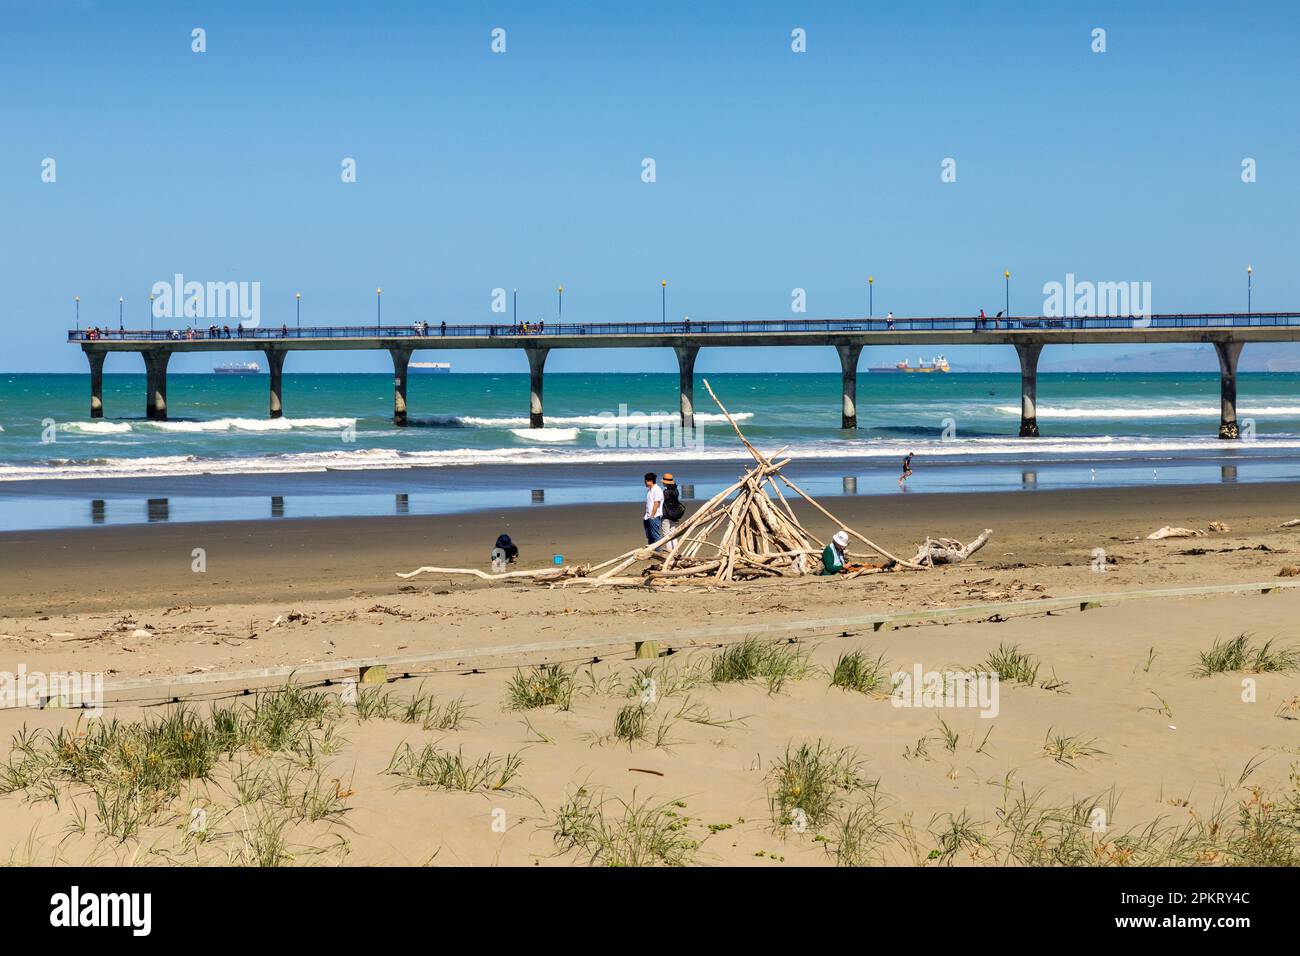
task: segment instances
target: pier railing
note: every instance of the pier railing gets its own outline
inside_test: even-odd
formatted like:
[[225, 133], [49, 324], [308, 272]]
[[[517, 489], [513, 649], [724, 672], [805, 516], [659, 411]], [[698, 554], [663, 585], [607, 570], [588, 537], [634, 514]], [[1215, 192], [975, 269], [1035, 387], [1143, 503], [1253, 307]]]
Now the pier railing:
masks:
[[613, 323], [449, 324], [420, 322], [402, 325], [298, 326], [220, 327], [147, 329], [76, 329], [68, 331], [68, 341], [151, 341], [339, 339], [474, 337], [483, 338], [567, 336], [676, 335], [705, 334], [714, 335], [910, 331], [1005, 331], [1237, 328], [1300, 327], [1300, 312], [1268, 313], [1187, 313], [1117, 317], [1056, 317], [1034, 316], [992, 318], [952, 317], [924, 317], [750, 320], [721, 320]]

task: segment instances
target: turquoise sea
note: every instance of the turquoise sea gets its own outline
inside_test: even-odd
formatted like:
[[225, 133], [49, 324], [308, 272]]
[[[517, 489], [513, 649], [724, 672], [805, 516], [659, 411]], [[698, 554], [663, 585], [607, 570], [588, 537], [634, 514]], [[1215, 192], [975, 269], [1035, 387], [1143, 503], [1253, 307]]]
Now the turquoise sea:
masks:
[[785, 447], [816, 494], [896, 493], [899, 462], [908, 451], [917, 454], [907, 493], [1176, 482], [1291, 480], [1300, 477], [1300, 374], [1241, 374], [1237, 412], [1250, 440], [1226, 443], [1217, 439], [1219, 379], [1210, 373], [1042, 374], [1038, 381], [1038, 417], [1043, 438], [1019, 439], [1019, 378], [1013, 374], [872, 374], [864, 369], [858, 379], [858, 430], [841, 431], [839, 374], [709, 374], [696, 379], [697, 432], [684, 436], [677, 425], [676, 374], [550, 374], [545, 382], [546, 429], [528, 429], [528, 380], [525, 374], [411, 374], [408, 390], [409, 427], [392, 425], [392, 377], [384, 374], [285, 374], [283, 419], [269, 420], [267, 375], [171, 374], [168, 385], [169, 422], [144, 419], [144, 374], [106, 374], [104, 419], [90, 420], [87, 375], [10, 374], [0, 377], [0, 530], [139, 521], [465, 510], [558, 501], [638, 500], [641, 471], [674, 471], [700, 495], [732, 477], [746, 455], [699, 380], [706, 377], [753, 442], [770, 451]]

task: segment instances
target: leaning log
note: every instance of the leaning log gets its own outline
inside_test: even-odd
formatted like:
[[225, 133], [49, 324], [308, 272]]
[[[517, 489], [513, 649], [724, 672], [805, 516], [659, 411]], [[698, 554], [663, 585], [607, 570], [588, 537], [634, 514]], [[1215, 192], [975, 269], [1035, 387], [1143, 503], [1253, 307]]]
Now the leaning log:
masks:
[[912, 560], [914, 564], [929, 566], [941, 564], [955, 564], [965, 560], [985, 545], [991, 537], [993, 529], [984, 529], [980, 535], [968, 544], [949, 538], [927, 538], [923, 544], [919, 545], [916, 555]]

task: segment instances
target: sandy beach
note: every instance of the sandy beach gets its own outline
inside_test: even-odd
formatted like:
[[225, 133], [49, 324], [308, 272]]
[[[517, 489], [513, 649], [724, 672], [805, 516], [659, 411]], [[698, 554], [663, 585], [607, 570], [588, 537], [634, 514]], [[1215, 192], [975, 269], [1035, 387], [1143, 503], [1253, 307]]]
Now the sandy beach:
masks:
[[[484, 568], [496, 534], [512, 534], [525, 567], [600, 561], [639, 544], [638, 509], [621, 506], [554, 506], [449, 516], [179, 524], [0, 535], [1, 669], [102, 671], [111, 682], [461, 651], [465, 658], [388, 669], [388, 682], [359, 691], [303, 681], [289, 736], [269, 742], [251, 730], [226, 748], [203, 778], [160, 787], [132, 827], [97, 803], [95, 786], [52, 766], [40, 731], [86, 733], [75, 709], [0, 710], [1, 751], [26, 727], [28, 746], [11, 749], [0, 798], [0, 855], [16, 862], [265, 862], [524, 865], [585, 862], [922, 865], [1054, 862], [1067, 851], [1114, 863], [1293, 862], [1296, 844], [1260, 835], [1295, 812], [1299, 675], [1293, 667], [1236, 668], [1200, 675], [1202, 652], [1245, 633], [1247, 651], [1273, 641], [1261, 661], [1294, 646], [1295, 590], [1105, 601], [1105, 594], [1276, 581], [1299, 557], [1293, 485], [1160, 487], [1147, 489], [829, 498], [822, 503], [887, 549], [909, 554], [927, 534], [969, 539], [992, 527], [992, 542], [962, 565], [868, 576], [665, 589], [491, 583], [453, 575], [396, 576], [424, 565]], [[970, 707], [893, 706], [890, 673], [921, 671], [1002, 670], [996, 717]], [[206, 721], [209, 708], [266, 709], [273, 695], [240, 692], [285, 682], [247, 680], [243, 686], [198, 684], [111, 701], [104, 717], [125, 724], [163, 720], [175, 695]], [[937, 618], [879, 630], [818, 622], [928, 608]], [[1012, 602], [1023, 606], [955, 623], [937, 620], [940, 608]], [[1214, 521], [1231, 529], [1192, 539], [1145, 540], [1161, 525], [1205, 529]], [[1041, 610], [1034, 601], [1102, 594], [1100, 608]], [[634, 640], [659, 637], [658, 660], [632, 660]], [[476, 649], [545, 643], [554, 649], [481, 656]], [[829, 522], [795, 505], [812, 532], [829, 535]], [[738, 643], [756, 658], [737, 670]]]

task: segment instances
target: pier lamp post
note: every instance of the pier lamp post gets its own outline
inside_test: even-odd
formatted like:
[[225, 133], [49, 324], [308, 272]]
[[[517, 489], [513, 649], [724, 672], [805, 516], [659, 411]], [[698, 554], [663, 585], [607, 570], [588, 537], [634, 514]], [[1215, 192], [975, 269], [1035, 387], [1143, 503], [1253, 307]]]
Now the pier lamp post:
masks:
[[517, 325], [517, 288], [513, 289], [512, 304], [512, 313], [513, 315], [512, 322]]
[[301, 306], [301, 299], [302, 297], [299, 291], [295, 296], [296, 300], [296, 321], [297, 327], [300, 331], [301, 325], [301, 316], [300, 312]]
[[377, 321], [377, 334], [382, 334], [382, 317], [381, 308], [382, 288], [377, 286], [376, 293]]
[[149, 321], [151, 334], [154, 330], [154, 321], [153, 304], [155, 296], [152, 292], [149, 297]]
[[558, 303], [557, 322], [562, 320], [562, 302], [564, 289], [562, 285], [557, 288]]
[[1008, 320], [1008, 325], [1010, 319], [1009, 296], [1009, 281], [1010, 275], [1009, 270], [1004, 270], [1005, 296], [1005, 301], [1004, 305], [1005, 309], [1005, 315]]
[[1250, 314], [1252, 310], [1252, 295], [1253, 273], [1253, 269], [1249, 264], [1247, 269], [1248, 279], [1248, 304], [1247, 313]]
[[666, 324], [666, 280], [661, 280], [661, 323]]
[[80, 327], [79, 316], [79, 304], [80, 300], [79, 296], [74, 296], [75, 308], [76, 312], [75, 325], [78, 329]]
[[124, 331], [124, 314], [123, 316], [124, 301], [123, 297], [119, 297], [119, 332]]
[[868, 278], [869, 290], [869, 317], [874, 317], [874, 278], [870, 274]]

